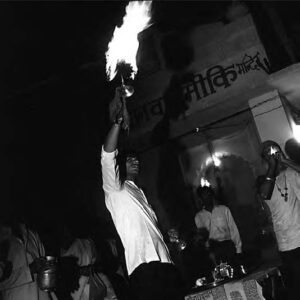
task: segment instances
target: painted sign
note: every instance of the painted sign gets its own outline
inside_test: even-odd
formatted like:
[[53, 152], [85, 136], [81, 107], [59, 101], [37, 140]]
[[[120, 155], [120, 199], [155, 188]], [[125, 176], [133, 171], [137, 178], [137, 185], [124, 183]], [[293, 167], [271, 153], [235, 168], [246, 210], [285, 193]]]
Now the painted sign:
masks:
[[[212, 42], [207, 42], [207, 45], [199, 44], [198, 37], [201, 32], [201, 28], [195, 30], [191, 37], [191, 41], [194, 42], [194, 52], [196, 53], [190, 69], [185, 71], [189, 72], [188, 80], [179, 81], [182, 94], [182, 100], [185, 104], [186, 108], [178, 119], [180, 120], [198, 112], [214, 106], [224, 106], [228, 105], [230, 101], [243, 101], [247, 104], [248, 99], [242, 96], [237, 100], [233, 98], [240, 94], [245, 95], [248, 90], [260, 85], [268, 79], [269, 69], [269, 65], [265, 50], [259, 39], [251, 17], [247, 16], [240, 21], [222, 27], [218, 29], [218, 38], [212, 39]], [[139, 100], [130, 106], [132, 136], [137, 137], [151, 131], [164, 117], [167, 109], [164, 96], [173, 75], [169, 72], [160, 71], [155, 74], [150, 78], [146, 78], [142, 86], [141, 91], [138, 96]], [[203, 55], [210, 51], [209, 55]], [[137, 92], [140, 86], [137, 86]]]
[[[191, 114], [196, 111], [217, 104], [219, 101], [220, 94], [224, 95], [224, 89], [241, 88], [249, 83], [249, 77], [255, 76], [258, 78], [263, 77], [264, 79], [269, 72], [268, 60], [263, 49], [254, 48], [245, 53], [240, 54], [236, 61], [230, 64], [222, 63], [215, 65], [208, 69], [194, 75], [191, 81], [186, 82], [182, 84], [183, 93], [189, 107], [186, 114]], [[140, 128], [151, 122], [157, 122], [162, 118], [165, 112], [165, 104], [163, 96], [137, 107], [131, 111], [131, 121], [133, 129]]]

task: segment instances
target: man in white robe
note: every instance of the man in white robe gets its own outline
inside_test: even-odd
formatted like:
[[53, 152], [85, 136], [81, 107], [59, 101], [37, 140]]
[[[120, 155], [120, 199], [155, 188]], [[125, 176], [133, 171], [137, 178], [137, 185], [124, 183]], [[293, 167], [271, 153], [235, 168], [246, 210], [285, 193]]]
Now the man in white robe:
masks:
[[52, 298], [51, 294], [39, 289], [36, 279], [36, 274], [32, 273], [31, 266], [33, 262], [37, 263], [39, 258], [45, 256], [45, 251], [42, 243], [37, 233], [33, 232], [24, 225], [19, 225], [19, 237], [12, 233], [12, 228], [8, 225], [0, 224], [0, 243], [8, 242], [9, 247], [6, 260], [2, 261], [2, 265], [9, 263], [11, 263], [12, 267], [11, 271], [0, 281], [0, 295], [2, 296], [2, 300], [51, 300]]

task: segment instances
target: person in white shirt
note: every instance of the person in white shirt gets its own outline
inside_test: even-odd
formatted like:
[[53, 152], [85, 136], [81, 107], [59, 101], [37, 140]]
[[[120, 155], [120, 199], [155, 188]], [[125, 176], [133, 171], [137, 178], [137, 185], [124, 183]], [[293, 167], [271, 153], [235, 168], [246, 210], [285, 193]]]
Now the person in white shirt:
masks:
[[61, 249], [61, 257], [68, 258], [77, 258], [77, 263], [79, 267], [78, 289], [73, 290], [71, 293], [71, 299], [76, 300], [114, 300], [112, 299], [118, 300], [110, 281], [104, 273], [100, 272], [96, 264], [96, 247], [93, 241], [89, 238], [75, 238], [71, 231], [64, 227], [65, 235], [64, 233], [65, 239]]
[[300, 280], [300, 172], [300, 166], [286, 158], [278, 144], [273, 141], [267, 141], [263, 143], [262, 157], [268, 163], [268, 169], [266, 173], [265, 180], [261, 185], [259, 190], [262, 197], [266, 202], [269, 207], [271, 212], [274, 230], [276, 236], [278, 247], [282, 260], [282, 272], [288, 289], [289, 299], [298, 299], [298, 287]]
[[6, 257], [2, 257], [2, 263], [11, 263], [11, 268], [0, 280], [0, 299], [7, 300], [52, 300], [54, 295], [50, 292], [46, 292], [40, 289], [37, 282], [37, 271], [45, 254], [44, 247], [37, 233], [31, 230], [25, 224], [13, 224], [10, 222], [0, 222], [0, 248], [3, 246], [5, 242], [8, 242]]
[[[126, 167], [126, 176], [123, 182], [120, 177], [120, 167], [117, 163], [117, 144], [123, 121], [123, 115], [119, 114], [116, 121], [109, 131], [102, 149], [101, 161], [103, 181], [103, 188], [105, 195], [105, 202], [124, 247], [126, 264], [131, 286], [135, 298], [144, 300], [151, 299], [183, 299], [184, 295], [181, 286], [179, 274], [170, 257], [169, 251], [164, 241], [163, 236], [158, 226], [158, 221], [155, 213], [148, 202], [144, 192], [136, 184], [136, 180], [139, 173], [140, 166], [138, 158], [135, 156], [126, 155], [123, 161]], [[122, 90], [117, 87], [115, 97], [122, 98]]]
[[229, 208], [223, 205], [217, 205], [214, 192], [212, 188], [207, 186], [203, 187], [200, 186], [197, 190], [197, 193], [202, 204], [202, 209], [195, 215], [195, 223], [199, 233], [200, 233], [207, 242], [207, 246], [212, 255], [211, 256], [217, 266], [221, 261], [231, 264], [236, 264], [236, 254], [240, 254], [242, 251], [242, 244], [238, 229], [229, 209]]

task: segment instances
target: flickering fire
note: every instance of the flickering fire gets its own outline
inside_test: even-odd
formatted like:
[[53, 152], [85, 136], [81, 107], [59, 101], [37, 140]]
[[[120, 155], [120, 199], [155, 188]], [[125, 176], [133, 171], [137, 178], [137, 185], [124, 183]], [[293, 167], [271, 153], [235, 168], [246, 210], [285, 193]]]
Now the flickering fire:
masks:
[[137, 72], [136, 57], [139, 45], [138, 38], [138, 34], [145, 29], [151, 25], [149, 24], [151, 17], [151, 9], [152, 1], [130, 1], [126, 8], [126, 13], [123, 19], [123, 23], [121, 27], [116, 27], [113, 34], [113, 38], [108, 45], [108, 49], [106, 53], [106, 62], [107, 60], [106, 69], [107, 75], [109, 80], [111, 80], [116, 76], [118, 63], [124, 62], [132, 66], [132, 71], [131, 78], [133, 79]]
[[209, 187], [211, 185], [209, 181], [206, 179], [202, 177], [200, 181], [200, 183], [201, 187], [208, 186]]
[[216, 152], [212, 154], [206, 161], [206, 166], [211, 165], [209, 164], [213, 164], [217, 167], [219, 167], [221, 164], [221, 160], [219, 159], [223, 157], [227, 154], [224, 152], [225, 153], [221, 152]]
[[272, 146], [270, 148], [270, 155], [274, 155], [278, 152], [277, 148], [276, 148]]

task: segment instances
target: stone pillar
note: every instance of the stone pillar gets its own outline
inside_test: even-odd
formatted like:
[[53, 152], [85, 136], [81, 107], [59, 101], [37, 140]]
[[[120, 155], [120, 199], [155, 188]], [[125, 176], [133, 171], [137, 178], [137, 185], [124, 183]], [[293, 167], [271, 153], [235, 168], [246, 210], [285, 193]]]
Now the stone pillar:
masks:
[[293, 137], [292, 130], [285, 111], [283, 105], [282, 101], [279, 95], [277, 89], [273, 91], [269, 92], [255, 98], [250, 99], [248, 103], [251, 109], [255, 122], [256, 126], [261, 142], [268, 140], [272, 140], [276, 142], [281, 146], [282, 150], [284, 149], [285, 142], [289, 139]]

